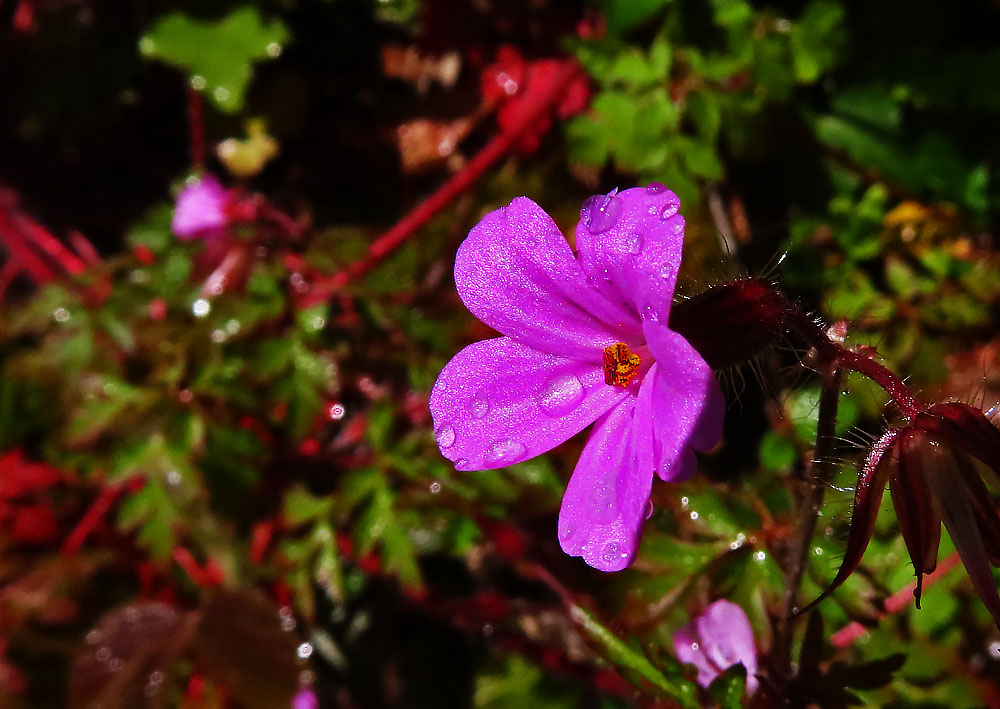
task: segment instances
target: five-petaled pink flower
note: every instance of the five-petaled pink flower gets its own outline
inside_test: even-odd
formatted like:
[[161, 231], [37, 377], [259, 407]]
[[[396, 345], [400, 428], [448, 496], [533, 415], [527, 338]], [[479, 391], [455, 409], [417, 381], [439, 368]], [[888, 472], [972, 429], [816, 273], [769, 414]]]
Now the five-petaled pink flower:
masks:
[[230, 194], [213, 175], [205, 175], [186, 185], [178, 195], [171, 227], [175, 235], [182, 240], [210, 237], [221, 233], [231, 220], [226, 208], [230, 201]]
[[681, 628], [674, 636], [674, 646], [678, 659], [683, 663], [696, 665], [698, 672], [697, 682], [707, 689], [715, 678], [734, 665], [742, 663], [747, 673], [745, 686], [748, 695], [753, 694], [758, 687], [756, 650], [751, 626], [747, 617], [741, 607], [727, 600], [719, 600], [709, 606], [689, 624]]
[[468, 345], [445, 366], [431, 392], [430, 407], [440, 451], [462, 471], [491, 469], [517, 463], [546, 452], [596, 421], [565, 493], [559, 517], [558, 538], [564, 551], [603, 571], [616, 571], [628, 566], [635, 554], [648, 504], [654, 470], [665, 481], [687, 480], [695, 471], [694, 449], [707, 450], [720, 440], [724, 402], [712, 370], [684, 338], [667, 326], [681, 256], [684, 228], [679, 199], [660, 183], [589, 198], [582, 207], [574, 254], [551, 217], [525, 196], [485, 216], [458, 249], [454, 279], [461, 299], [475, 316], [504, 336]]

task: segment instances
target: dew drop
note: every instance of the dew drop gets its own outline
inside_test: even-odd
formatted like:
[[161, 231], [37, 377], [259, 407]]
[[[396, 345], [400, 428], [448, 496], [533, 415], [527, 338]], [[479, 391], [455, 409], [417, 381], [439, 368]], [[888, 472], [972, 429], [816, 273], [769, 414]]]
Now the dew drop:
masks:
[[466, 465], [468, 464], [468, 460], [464, 458], [460, 458], [454, 461], [454, 466], [456, 470], [463, 470]]
[[611, 542], [604, 547], [602, 555], [604, 561], [610, 563], [618, 559], [619, 553], [619, 546], [616, 542]]
[[634, 255], [637, 255], [641, 253], [643, 246], [643, 239], [640, 233], [633, 234], [629, 244], [629, 252]]
[[61, 307], [56, 309], [53, 313], [53, 317], [57, 322], [62, 323], [66, 322], [70, 318], [70, 314], [68, 310]]
[[299, 658], [303, 659], [307, 659], [312, 655], [313, 651], [313, 646], [308, 642], [304, 642], [298, 646], [297, 650], [297, 654]]
[[666, 187], [663, 183], [657, 182], [653, 182], [646, 186], [646, 191], [651, 194], [658, 194], [665, 191]]
[[455, 443], [456, 435], [454, 428], [450, 424], [445, 424], [437, 430], [436, 435], [437, 442], [440, 448], [445, 449], [450, 447]]
[[210, 303], [204, 299], [197, 299], [192, 305], [192, 312], [197, 317], [203, 317], [209, 313], [211, 309]]
[[95, 645], [101, 642], [103, 638], [103, 634], [98, 630], [95, 629], [88, 632], [85, 639], [88, 645]]
[[690, 518], [693, 520], [697, 520], [699, 517], [699, 513], [696, 511], [691, 511], [690, 514]]
[[589, 229], [592, 234], [600, 234], [610, 229], [616, 222], [620, 214], [622, 205], [620, 200], [616, 197], [617, 189], [606, 195], [595, 195], [587, 199], [581, 207], [581, 218]]
[[759, 562], [760, 562], [764, 561], [766, 557], [766, 553], [763, 551], [759, 551], [754, 554], [754, 559]]
[[429, 485], [429, 491], [433, 494], [438, 494], [441, 490], [441, 485], [439, 481], [434, 481]]
[[700, 646], [698, 642], [692, 642], [691, 645], [691, 650], [695, 651], [699, 651]]
[[539, 400], [539, 407], [550, 416], [559, 416], [568, 413], [576, 408], [584, 397], [583, 385], [577, 377], [571, 374], [563, 374], [550, 380], [542, 394]]
[[666, 220], [672, 217], [678, 213], [680, 206], [680, 202], [676, 199], [672, 199], [664, 206], [660, 212], [660, 219]]
[[485, 459], [486, 464], [492, 466], [502, 464], [512, 464], [519, 461], [526, 452], [526, 447], [520, 442], [513, 439], [503, 439], [493, 444], [489, 450]]
[[478, 396], [473, 401], [470, 406], [472, 414], [475, 419], [482, 419], [487, 413], [489, 409], [489, 404], [487, 400]]
[[660, 276], [665, 279], [669, 279], [675, 275], [675, 269], [669, 264], [664, 264], [660, 270]]
[[646, 520], [650, 519], [653, 515], [654, 511], [654, 506], [651, 500], [647, 502], [645, 517]]

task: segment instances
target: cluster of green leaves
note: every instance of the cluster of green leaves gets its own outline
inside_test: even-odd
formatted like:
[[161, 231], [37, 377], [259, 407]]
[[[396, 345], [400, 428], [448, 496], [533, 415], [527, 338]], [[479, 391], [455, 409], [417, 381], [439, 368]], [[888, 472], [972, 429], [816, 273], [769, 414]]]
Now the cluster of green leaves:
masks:
[[[571, 161], [601, 167], [611, 158], [618, 170], [667, 184], [688, 204], [697, 203], [701, 185], [722, 182], [726, 171], [722, 156], [726, 153], [742, 156], [759, 154], [765, 109], [775, 103], [789, 102], [796, 87], [815, 83], [836, 63], [844, 40], [841, 5], [825, 0], [812, 0], [794, 21], [757, 8], [745, 0], [712, 0], [707, 9], [700, 3], [668, 2], [628, 2], [609, 0], [604, 4], [607, 15], [607, 36], [579, 41], [572, 45], [579, 60], [601, 87], [589, 112], [567, 125]], [[629, 40], [640, 27], [654, 38], [647, 43]]]

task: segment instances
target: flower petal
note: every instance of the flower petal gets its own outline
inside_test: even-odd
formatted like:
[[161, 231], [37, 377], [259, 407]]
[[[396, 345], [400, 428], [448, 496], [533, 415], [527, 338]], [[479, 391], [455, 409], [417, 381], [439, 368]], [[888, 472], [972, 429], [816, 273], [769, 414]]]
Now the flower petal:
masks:
[[891, 449], [899, 436], [899, 430], [890, 429], [872, 446], [862, 463], [855, 491], [855, 498], [846, 550], [840, 567], [834, 579], [826, 590], [799, 612], [803, 613], [814, 607], [843, 583], [858, 566], [870, 541], [888, 479], [897, 462]]
[[685, 220], [677, 212], [681, 203], [674, 193], [655, 183], [647, 187], [639, 187], [592, 197], [584, 203], [576, 233], [576, 246], [584, 269], [607, 299], [625, 306], [644, 319], [651, 319], [666, 323], [681, 261]]
[[[974, 511], [961, 484], [957, 484], [953, 477], [955, 472], [954, 465], [940, 465], [929, 465], [927, 469], [932, 473], [930, 480], [934, 493], [939, 496], [944, 524], [966, 569], [974, 588], [1000, 628], [1000, 601], [986, 549], [983, 542]], [[925, 450], [925, 454], [940, 456], [951, 455], [954, 459], [954, 464], [960, 466], [967, 463], [958, 458], [953, 451], [936, 446], [934, 451]]]
[[572, 556], [582, 556], [590, 566], [603, 571], [617, 571], [626, 567], [635, 555], [651, 489], [652, 471], [650, 467], [640, 465], [634, 452], [634, 402], [630, 396], [598, 420], [586, 444], [563, 497], [558, 524], [558, 535], [563, 551]]
[[695, 621], [704, 652], [709, 660], [723, 671], [738, 663], [742, 663], [747, 673], [747, 689], [750, 694], [756, 689], [757, 681], [754, 676], [757, 670], [757, 660], [752, 628], [746, 615], [740, 606], [726, 600], [719, 600], [708, 607]]
[[647, 374], [643, 386], [649, 381], [650, 395], [647, 403], [640, 390], [637, 415], [640, 421], [647, 417], [651, 420], [654, 445], [653, 465], [662, 479], [669, 481], [680, 480], [683, 473], [690, 471], [690, 454], [686, 454], [690, 447], [705, 449], [713, 447], [721, 439], [724, 414], [724, 399], [711, 368], [681, 335], [656, 322], [647, 321], [642, 325], [646, 340], [656, 362]]
[[707, 688], [715, 678], [720, 674], [719, 669], [710, 662], [703, 648], [696, 630], [696, 621], [692, 621], [678, 630], [674, 635], [674, 647], [677, 658], [682, 664], [692, 664], [697, 668], [698, 672], [697, 680], [698, 684]]
[[[889, 483], [891, 496], [901, 532], [917, 578], [914, 594], [917, 608], [919, 609], [923, 575], [931, 573], [936, 567], [941, 533], [941, 513], [936, 496], [932, 494], [926, 480], [909, 455], [901, 454], [898, 466]], [[905, 446], [906, 440], [900, 443]]]
[[225, 188], [213, 175], [206, 175], [185, 186], [178, 196], [171, 226], [173, 232], [182, 240], [188, 240], [219, 233], [229, 220], [224, 210], [228, 197]]
[[489, 213], [474, 227], [458, 250], [455, 266], [455, 282], [463, 302], [476, 317], [501, 333], [541, 351], [600, 364], [604, 348], [619, 341], [636, 345], [641, 339], [638, 321], [627, 310], [608, 301], [591, 285], [553, 220], [529, 198], [521, 197], [512, 201], [509, 206]]
[[607, 386], [600, 366], [540, 352], [506, 337], [476, 342], [462, 350], [445, 366], [432, 390], [429, 405], [439, 446], [443, 455], [453, 461], [457, 470], [480, 470], [501, 467], [531, 458], [549, 450], [586, 427], [629, 394], [623, 389]]

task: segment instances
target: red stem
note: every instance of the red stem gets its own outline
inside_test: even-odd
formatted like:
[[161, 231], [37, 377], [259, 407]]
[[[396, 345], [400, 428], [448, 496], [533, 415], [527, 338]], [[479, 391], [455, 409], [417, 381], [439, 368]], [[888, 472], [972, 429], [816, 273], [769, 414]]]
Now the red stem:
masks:
[[188, 110], [189, 132], [192, 166], [198, 171], [203, 170], [205, 161], [204, 129], [201, 94], [189, 85], [188, 90]]
[[118, 485], [106, 486], [77, 525], [67, 537], [61, 549], [62, 555], [72, 555], [76, 553], [90, 534], [102, 520], [120, 493], [125, 489], [126, 485]]
[[905, 384], [897, 375], [868, 356], [846, 348], [832, 339], [813, 320], [796, 308], [790, 307], [785, 316], [788, 327], [816, 349], [821, 360], [859, 373], [871, 379], [883, 389], [891, 397], [907, 420], [911, 419], [923, 409]]
[[473, 185], [487, 169], [508, 152], [517, 138], [540, 118], [561, 95], [569, 83], [576, 77], [579, 70], [577, 64], [568, 62], [560, 68], [560, 73], [548, 88], [531, 97], [531, 101], [510, 128], [491, 139], [462, 169], [448, 180], [434, 193], [373, 242], [364, 257], [343, 270], [313, 284], [311, 290], [301, 301], [302, 307], [309, 307], [328, 298], [332, 293], [373, 268], [392, 251], [402, 244], [459, 195]]

